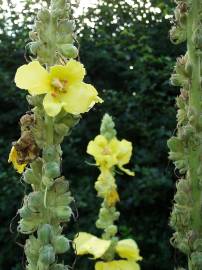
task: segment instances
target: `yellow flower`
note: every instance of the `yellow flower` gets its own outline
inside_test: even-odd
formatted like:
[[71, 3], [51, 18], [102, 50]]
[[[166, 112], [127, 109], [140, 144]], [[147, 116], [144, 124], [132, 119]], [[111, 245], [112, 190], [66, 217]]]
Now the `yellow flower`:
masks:
[[107, 202], [110, 207], [115, 206], [116, 203], [120, 201], [119, 195], [116, 189], [115, 188], [113, 189], [107, 194], [106, 199]]
[[83, 81], [85, 74], [85, 69], [82, 64], [72, 59], [67, 62], [65, 66], [60, 65], [56, 65], [50, 68], [50, 72], [43, 68], [38, 61], [34, 61], [26, 65], [21, 66], [17, 71], [15, 78], [15, 82], [18, 87], [22, 89], [28, 90], [31, 95], [37, 95], [46, 94], [43, 103], [46, 113], [50, 116], [54, 117], [60, 112], [63, 107], [66, 112], [73, 114], [79, 114], [87, 112], [91, 108], [96, 104], [94, 103], [102, 102], [102, 99], [98, 97], [98, 94], [96, 90], [92, 85], [84, 83]]
[[140, 266], [134, 261], [122, 260], [115, 260], [113, 261], [107, 262], [103, 262], [101, 261], [97, 262], [95, 266], [95, 270], [140, 270]]
[[116, 247], [116, 251], [119, 255], [121, 258], [125, 258], [131, 260], [137, 261], [142, 260], [142, 258], [139, 254], [139, 249], [135, 241], [131, 239], [124, 239], [126, 240], [121, 240], [117, 243]]
[[109, 141], [102, 135], [98, 135], [94, 140], [89, 142], [87, 149], [87, 153], [93, 156], [94, 156], [97, 165], [108, 169], [112, 167], [117, 164], [117, 159], [116, 157], [118, 149], [119, 141], [115, 138]]
[[93, 255], [95, 259], [102, 257], [107, 250], [110, 246], [111, 245], [111, 241], [109, 240], [103, 240], [96, 237], [90, 234], [84, 232], [80, 232], [75, 238], [73, 242], [75, 246], [76, 254], [79, 255], [89, 254]]
[[126, 140], [119, 141], [117, 138], [113, 138], [113, 139], [109, 141], [102, 135], [97, 135], [94, 140], [89, 142], [87, 149], [87, 153], [93, 156], [94, 156], [97, 165], [101, 167], [102, 171], [104, 169], [109, 169], [114, 166], [116, 165], [123, 171], [127, 174], [131, 176], [134, 176], [134, 172], [124, 168], [123, 165], [127, 164], [130, 160], [132, 153], [132, 143]]
[[27, 164], [19, 164], [17, 160], [18, 160], [18, 154], [14, 146], [11, 149], [9, 156], [8, 162], [13, 164], [13, 166], [17, 171], [18, 173], [22, 174]]

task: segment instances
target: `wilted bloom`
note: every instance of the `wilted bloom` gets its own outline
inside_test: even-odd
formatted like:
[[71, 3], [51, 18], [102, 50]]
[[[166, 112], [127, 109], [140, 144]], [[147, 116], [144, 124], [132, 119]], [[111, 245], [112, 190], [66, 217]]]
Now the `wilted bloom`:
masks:
[[113, 207], [116, 203], [120, 201], [119, 195], [116, 189], [115, 188], [113, 189], [107, 194], [106, 199], [107, 202], [110, 207]]
[[44, 109], [48, 115], [54, 117], [60, 112], [62, 108], [67, 112], [76, 115], [87, 112], [91, 108], [97, 103], [101, 103], [102, 99], [98, 97], [98, 93], [92, 85], [84, 83], [83, 81], [86, 71], [82, 64], [72, 59], [67, 62], [67, 65], [56, 65], [51, 67], [49, 72], [43, 67], [42, 67], [38, 61], [33, 61], [27, 65], [24, 65], [18, 68], [15, 78], [16, 85], [20, 88], [27, 90], [32, 96], [37, 95], [46, 94], [43, 101]]
[[14, 146], [11, 149], [9, 156], [8, 162], [13, 164], [13, 166], [17, 171], [17, 172], [21, 174], [21, 172], [22, 174], [27, 164], [20, 164], [18, 161], [18, 154]]

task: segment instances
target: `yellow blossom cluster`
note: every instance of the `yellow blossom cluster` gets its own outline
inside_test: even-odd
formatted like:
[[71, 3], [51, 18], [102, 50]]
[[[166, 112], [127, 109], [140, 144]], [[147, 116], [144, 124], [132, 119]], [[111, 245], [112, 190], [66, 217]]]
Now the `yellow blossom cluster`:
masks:
[[119, 169], [123, 171], [129, 175], [134, 176], [134, 172], [132, 172], [129, 170], [124, 168], [123, 166], [128, 163], [129, 163], [132, 153], [132, 143], [124, 139], [120, 141], [115, 137], [112, 139], [108, 141], [103, 135], [98, 135], [94, 140], [89, 142], [87, 150], [87, 153], [91, 155], [95, 158], [96, 162], [96, 165], [100, 167], [102, 171], [103, 170], [110, 169], [114, 166], [118, 166]]

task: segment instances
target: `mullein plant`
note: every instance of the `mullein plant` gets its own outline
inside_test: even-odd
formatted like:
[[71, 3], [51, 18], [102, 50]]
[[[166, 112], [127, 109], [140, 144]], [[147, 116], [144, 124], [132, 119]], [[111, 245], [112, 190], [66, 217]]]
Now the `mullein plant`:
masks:
[[15, 77], [15, 82], [17, 87], [28, 91], [27, 101], [32, 109], [20, 118], [21, 136], [13, 145], [9, 157], [9, 161], [22, 176], [23, 180], [32, 188], [31, 192], [24, 197], [22, 208], [18, 210], [20, 218], [18, 229], [20, 233], [29, 235], [24, 247], [26, 258], [26, 270], [65, 270], [70, 269], [59, 260], [59, 255], [65, 253], [69, 250], [70, 240], [62, 234], [64, 224], [68, 222], [72, 215], [71, 204], [73, 200], [69, 188], [69, 183], [61, 173], [62, 151], [60, 145], [80, 119], [82, 114], [87, 112], [97, 103], [102, 102], [96, 90], [92, 85], [84, 83], [85, 69], [83, 65], [74, 59], [78, 56], [78, 51], [74, 44], [75, 36], [70, 3], [65, 0], [52, 0], [49, 7], [38, 12], [34, 27], [30, 34], [31, 42], [27, 45], [32, 53], [31, 62], [18, 68]]
[[175, 201], [171, 216], [170, 224], [175, 231], [172, 238], [171, 243], [188, 257], [188, 266], [189, 270], [202, 270], [202, 83], [201, 79], [202, 71], [202, 0], [182, 0], [176, 1], [177, 5], [175, 12], [176, 23], [171, 30], [171, 40], [175, 43], [187, 42], [187, 50], [186, 55], [178, 58], [175, 68], [174, 73], [171, 78], [172, 85], [181, 86], [180, 94], [177, 98], [177, 105], [178, 109], [177, 118], [177, 134], [168, 141], [168, 145], [170, 149], [169, 158], [173, 160], [176, 168], [181, 176], [177, 183], [177, 191], [174, 198]]
[[[75, 237], [74, 242], [75, 254], [80, 255], [91, 254], [96, 261], [95, 266], [95, 270], [139, 270], [140, 268], [138, 262], [142, 259], [139, 253], [138, 246], [134, 240], [130, 239], [119, 240], [118, 235], [117, 237], [118, 227], [114, 224], [119, 218], [120, 214], [116, 208], [116, 204], [120, 201], [115, 177], [116, 169], [120, 170], [131, 176], [135, 176], [133, 172], [123, 167], [123, 166], [129, 162], [132, 154], [132, 143], [126, 140], [118, 140], [116, 136], [116, 132], [114, 123], [111, 117], [107, 114], [103, 117], [100, 134], [94, 140], [89, 142], [87, 149], [87, 153], [93, 156], [100, 171], [100, 174], [95, 184], [95, 188], [98, 196], [103, 200], [96, 223], [96, 228], [103, 230], [102, 238], [99, 238], [91, 234], [85, 232], [81, 232]], [[119, 258], [116, 257], [118, 254]]]

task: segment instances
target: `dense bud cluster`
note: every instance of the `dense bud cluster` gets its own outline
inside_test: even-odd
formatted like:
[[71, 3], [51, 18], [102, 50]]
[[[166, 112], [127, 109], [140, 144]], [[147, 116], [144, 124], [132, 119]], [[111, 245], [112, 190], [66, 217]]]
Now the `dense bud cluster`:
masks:
[[51, 6], [51, 10], [45, 9], [40, 10], [37, 15], [37, 19], [32, 31], [30, 33], [30, 38], [32, 41], [28, 45], [32, 54], [43, 64], [50, 64], [57, 63], [61, 57], [70, 58], [76, 58], [78, 55], [78, 50], [73, 44], [76, 37], [74, 33], [75, 27], [74, 21], [71, 20], [70, 17], [71, 8], [69, 3], [65, 0], [61, 1], [52, 0]]
[[175, 68], [174, 73], [171, 78], [172, 85], [181, 86], [181, 92], [177, 100], [177, 105], [178, 109], [177, 116], [177, 134], [168, 141], [168, 146], [170, 149], [169, 157], [174, 163], [177, 169], [182, 176], [177, 183], [177, 191], [174, 198], [175, 202], [171, 216], [170, 224], [175, 231], [171, 243], [188, 256], [188, 262], [189, 270], [198, 270], [202, 269], [202, 250], [201, 246], [202, 234], [202, 214], [201, 210], [202, 206], [201, 200], [202, 190], [202, 168], [201, 164], [202, 160], [202, 92], [201, 76], [202, 74], [201, 65], [201, 52], [202, 48], [201, 37], [202, 37], [201, 26], [202, 2], [198, 0], [185, 0], [183, 1], [176, 1], [177, 5], [175, 13], [176, 24], [171, 31], [171, 40], [175, 43], [179, 43], [187, 40], [187, 53], [178, 59]]

